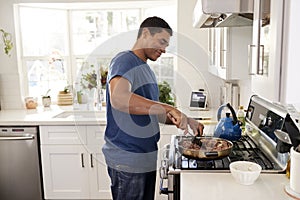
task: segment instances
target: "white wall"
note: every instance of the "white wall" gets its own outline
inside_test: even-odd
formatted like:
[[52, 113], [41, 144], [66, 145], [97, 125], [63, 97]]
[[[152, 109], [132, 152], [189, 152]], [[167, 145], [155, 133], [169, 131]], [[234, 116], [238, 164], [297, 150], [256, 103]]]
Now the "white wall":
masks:
[[[9, 57], [4, 54], [2, 41], [0, 40], [0, 79], [0, 100], [2, 109], [7, 108], [21, 108], [23, 105], [20, 96], [20, 83], [17, 64], [16, 53], [16, 48], [13, 48], [11, 57]], [[0, 0], [0, 28], [2, 28], [8, 32], [12, 33], [13, 38], [15, 38], [14, 25], [13, 6], [13, 2], [8, 2], [4, 0]], [[16, 43], [14, 39], [14, 44]]]
[[190, 95], [191, 90], [197, 90], [201, 88], [205, 89], [209, 94], [209, 105], [211, 108], [215, 108], [219, 106], [219, 101], [220, 87], [224, 81], [212, 75], [208, 71], [208, 58], [209, 58], [207, 50], [208, 48], [208, 29], [198, 29], [192, 27], [193, 10], [197, 0], [178, 0], [178, 32], [179, 36], [178, 45], [178, 53], [179, 57], [178, 64], [178, 71], [180, 71], [178, 79], [178, 84], [188, 83], [184, 85], [177, 85], [177, 88], [180, 88], [182, 96], [181, 94], [180, 98], [181, 106], [188, 107]]

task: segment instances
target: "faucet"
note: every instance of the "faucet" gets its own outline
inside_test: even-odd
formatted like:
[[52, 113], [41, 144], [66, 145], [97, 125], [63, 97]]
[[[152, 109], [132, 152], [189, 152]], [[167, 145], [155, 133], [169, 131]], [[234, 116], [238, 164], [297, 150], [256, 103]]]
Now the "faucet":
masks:
[[104, 95], [105, 95], [102, 89], [103, 88], [98, 88], [97, 86], [97, 90], [96, 97], [95, 106], [96, 110], [100, 110], [100, 112], [103, 108], [103, 107], [102, 103], [104, 102]]

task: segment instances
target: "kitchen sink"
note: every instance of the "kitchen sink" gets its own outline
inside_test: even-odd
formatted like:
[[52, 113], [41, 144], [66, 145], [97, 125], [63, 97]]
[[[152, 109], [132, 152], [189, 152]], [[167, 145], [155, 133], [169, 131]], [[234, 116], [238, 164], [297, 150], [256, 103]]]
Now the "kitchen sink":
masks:
[[59, 114], [54, 116], [53, 118], [57, 118], [72, 119], [97, 119], [106, 118], [106, 112], [104, 111], [65, 111]]

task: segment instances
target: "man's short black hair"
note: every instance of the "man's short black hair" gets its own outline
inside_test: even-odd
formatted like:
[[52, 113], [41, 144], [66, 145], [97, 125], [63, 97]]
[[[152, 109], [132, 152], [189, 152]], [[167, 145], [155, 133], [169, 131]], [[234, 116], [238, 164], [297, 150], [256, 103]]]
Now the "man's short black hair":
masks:
[[154, 17], [149, 17], [144, 20], [141, 24], [139, 30], [137, 38], [139, 38], [141, 36], [143, 28], [148, 28], [151, 34], [152, 35], [153, 35], [162, 31], [163, 28], [166, 31], [172, 36], [173, 32], [171, 28], [167, 22], [163, 19], [156, 16], [152, 16]]

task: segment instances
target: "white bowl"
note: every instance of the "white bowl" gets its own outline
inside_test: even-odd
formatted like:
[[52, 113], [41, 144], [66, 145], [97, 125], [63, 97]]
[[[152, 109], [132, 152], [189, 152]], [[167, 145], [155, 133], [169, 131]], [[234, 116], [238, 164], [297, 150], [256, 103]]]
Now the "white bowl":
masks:
[[251, 185], [256, 181], [259, 176], [262, 169], [260, 165], [253, 162], [245, 161], [235, 161], [237, 162], [233, 162], [229, 165], [230, 171], [235, 180], [239, 183], [243, 185]]

